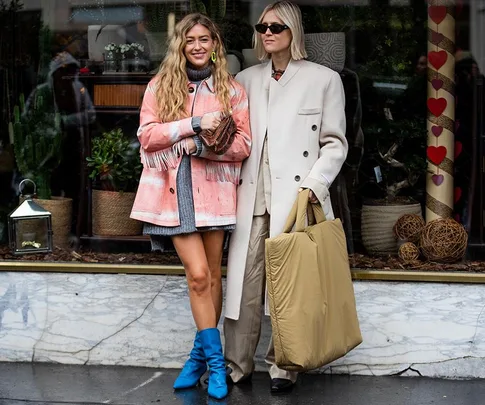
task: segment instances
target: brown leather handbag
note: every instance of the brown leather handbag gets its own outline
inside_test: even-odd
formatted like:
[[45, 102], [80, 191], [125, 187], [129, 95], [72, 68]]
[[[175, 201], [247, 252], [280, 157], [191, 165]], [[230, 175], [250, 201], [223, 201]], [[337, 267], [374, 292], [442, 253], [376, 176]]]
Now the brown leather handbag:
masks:
[[235, 135], [237, 131], [237, 127], [232, 116], [233, 115], [226, 115], [221, 121], [218, 127], [213, 131], [204, 130], [199, 133], [199, 137], [203, 143], [209, 150], [218, 155], [224, 154], [229, 148], [233, 142]]

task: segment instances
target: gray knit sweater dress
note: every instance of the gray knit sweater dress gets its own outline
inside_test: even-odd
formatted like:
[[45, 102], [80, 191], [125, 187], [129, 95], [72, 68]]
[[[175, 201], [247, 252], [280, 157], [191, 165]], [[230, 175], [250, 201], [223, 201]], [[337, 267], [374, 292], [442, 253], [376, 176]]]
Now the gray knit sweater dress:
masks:
[[[196, 227], [195, 216], [195, 212], [193, 198], [191, 168], [191, 156], [187, 155], [183, 155], [177, 174], [176, 180], [177, 196], [180, 224], [179, 226], [172, 227], [160, 226], [148, 223], [144, 224], [143, 234], [150, 236], [152, 251], [164, 251], [164, 242], [169, 237], [177, 235], [218, 230], [231, 231], [235, 229], [235, 224], [222, 226], [202, 227]], [[196, 70], [187, 68], [189, 80], [198, 87], [204, 79], [208, 78], [211, 73], [211, 69]], [[198, 156], [202, 150], [202, 142], [197, 135], [193, 137], [198, 149], [193, 155]]]

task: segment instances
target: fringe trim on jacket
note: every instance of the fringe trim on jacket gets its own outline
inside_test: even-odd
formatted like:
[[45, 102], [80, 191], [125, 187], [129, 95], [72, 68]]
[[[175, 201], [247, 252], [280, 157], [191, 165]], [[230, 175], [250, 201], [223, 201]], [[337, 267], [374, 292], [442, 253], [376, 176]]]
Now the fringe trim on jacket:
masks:
[[210, 181], [229, 182], [233, 183], [237, 185], [239, 183], [241, 170], [241, 162], [228, 162], [206, 161], [206, 179]]
[[177, 168], [181, 160], [184, 153], [188, 154], [188, 144], [187, 139], [182, 139], [170, 147], [154, 152], [147, 152], [141, 147], [140, 154], [142, 163], [146, 168], [155, 169], [159, 171], [164, 171]]
[[[189, 149], [187, 139], [183, 139], [170, 147], [154, 152], [146, 152], [142, 147], [140, 151], [141, 160], [145, 168], [156, 169], [159, 171], [165, 171], [170, 169], [174, 169], [178, 167], [184, 153], [188, 154]], [[206, 178], [208, 181], [225, 182], [230, 182], [235, 184], [239, 184], [242, 162], [227, 162], [206, 160]]]

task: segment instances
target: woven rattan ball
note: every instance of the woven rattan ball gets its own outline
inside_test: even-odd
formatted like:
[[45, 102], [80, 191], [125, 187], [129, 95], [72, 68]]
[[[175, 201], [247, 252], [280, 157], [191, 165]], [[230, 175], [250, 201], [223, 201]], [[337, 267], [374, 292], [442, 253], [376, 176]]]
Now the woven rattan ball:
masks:
[[446, 219], [437, 219], [428, 223], [423, 230], [421, 237], [421, 249], [428, 260], [440, 262], [446, 262], [450, 263], [458, 261], [463, 258], [466, 250], [468, 240], [468, 236], [463, 226], [450, 217]]
[[421, 235], [422, 231], [425, 226], [425, 222], [423, 218], [419, 215], [413, 214], [405, 214], [400, 217], [396, 222], [393, 228], [394, 234], [397, 239], [404, 241], [412, 242], [418, 245]]
[[410, 262], [415, 260], [419, 258], [420, 253], [419, 249], [415, 244], [410, 242], [407, 242], [400, 246], [398, 253], [399, 257], [405, 262]]

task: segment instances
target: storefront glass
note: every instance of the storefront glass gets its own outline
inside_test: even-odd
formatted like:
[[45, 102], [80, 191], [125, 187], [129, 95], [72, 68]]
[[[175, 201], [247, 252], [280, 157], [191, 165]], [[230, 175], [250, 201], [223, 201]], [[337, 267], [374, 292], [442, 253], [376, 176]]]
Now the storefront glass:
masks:
[[[51, 213], [55, 248], [47, 260], [77, 260], [92, 249], [104, 255], [91, 260], [116, 262], [120, 256], [109, 253], [137, 252], [136, 263], [157, 263], [157, 257], [149, 253], [150, 243], [142, 234], [142, 224], [128, 219], [141, 168], [136, 135], [139, 109], [144, 91], [166, 51], [166, 40], [176, 21], [192, 10], [204, 11], [219, 23], [224, 37], [231, 74], [258, 63], [251, 48], [254, 23], [269, 0], [0, 0], [0, 76], [2, 89], [0, 131], [0, 260], [45, 260], [46, 256], [13, 257], [8, 246], [7, 216], [20, 203], [19, 183], [26, 177], [36, 182], [38, 202]], [[340, 176], [335, 180], [331, 191], [334, 210], [344, 223], [350, 254], [396, 255], [399, 244], [392, 233], [395, 222], [404, 213], [417, 214], [430, 219], [447, 215], [464, 225], [469, 234], [470, 255], [485, 247], [482, 166], [484, 149], [480, 141], [484, 133], [483, 70], [485, 66], [485, 2], [481, 0], [386, 0], [298, 0], [304, 20], [309, 59], [339, 71], [345, 88], [349, 155]], [[445, 157], [440, 160], [440, 147], [447, 148]], [[437, 113], [442, 98], [448, 105]], [[33, 239], [33, 231], [24, 236]]]

